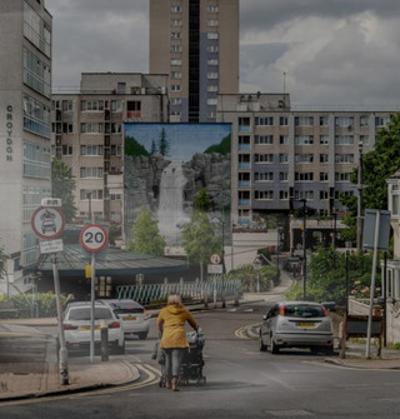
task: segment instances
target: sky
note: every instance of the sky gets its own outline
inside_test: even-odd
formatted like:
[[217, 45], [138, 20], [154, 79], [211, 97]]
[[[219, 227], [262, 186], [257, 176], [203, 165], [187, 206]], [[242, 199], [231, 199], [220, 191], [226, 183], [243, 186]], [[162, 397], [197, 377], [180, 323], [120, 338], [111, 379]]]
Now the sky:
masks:
[[156, 124], [126, 123], [124, 131], [126, 136], [133, 137], [150, 152], [153, 140], [158, 147], [161, 130], [164, 128], [169, 147], [169, 156], [173, 156], [174, 160], [187, 161], [191, 160], [194, 154], [198, 153], [202, 153], [212, 145], [218, 145], [225, 137], [231, 133], [231, 129], [230, 124]]
[[[287, 90], [291, 95], [293, 104], [306, 107], [363, 106], [371, 107], [400, 105], [400, 0], [241, 0], [241, 92], [281, 92], [283, 88], [283, 73], [287, 73], [286, 80]], [[81, 71], [121, 71], [148, 72], [148, 0], [46, 0], [46, 4], [54, 19], [54, 52], [53, 85], [56, 89], [78, 87]]]

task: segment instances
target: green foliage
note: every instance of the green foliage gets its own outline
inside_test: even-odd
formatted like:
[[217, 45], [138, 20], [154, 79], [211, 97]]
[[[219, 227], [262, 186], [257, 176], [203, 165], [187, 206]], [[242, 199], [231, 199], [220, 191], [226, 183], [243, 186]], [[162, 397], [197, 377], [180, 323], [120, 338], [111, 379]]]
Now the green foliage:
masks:
[[[312, 300], [321, 302], [331, 300], [340, 303], [344, 303], [346, 292], [346, 256], [342, 253], [335, 252], [333, 248], [320, 248], [312, 255], [309, 267], [309, 274], [307, 280], [307, 297]], [[369, 290], [372, 262], [372, 258], [371, 254], [353, 253], [349, 256], [349, 285], [351, 296], [366, 298], [369, 294]], [[287, 298], [294, 299], [303, 299], [303, 288], [301, 284], [297, 283], [288, 291]], [[378, 274], [377, 279], [377, 284], [379, 284], [380, 278]]]
[[212, 203], [210, 197], [206, 188], [201, 188], [196, 194], [194, 198], [193, 205], [196, 211], [197, 210], [204, 211], [208, 211], [211, 207]]
[[109, 241], [111, 245], [115, 245], [115, 243], [116, 239], [120, 238], [122, 233], [120, 224], [114, 224], [114, 223], [110, 225], [109, 232]]
[[150, 154], [143, 145], [140, 144], [135, 138], [130, 136], [126, 136], [125, 141], [125, 153], [126, 155], [135, 157], [142, 156], [148, 157]]
[[239, 279], [242, 284], [242, 288], [246, 291], [250, 291], [254, 292], [256, 289], [257, 277], [259, 274], [260, 283], [260, 287], [261, 291], [265, 291], [269, 290], [272, 285], [274, 280], [278, 275], [278, 269], [272, 266], [268, 265], [263, 266], [260, 270], [256, 270], [252, 264], [247, 264], [229, 272], [226, 277], [229, 279]]
[[163, 127], [160, 134], [159, 145], [159, 151], [162, 156], [168, 156], [169, 150], [170, 152], [170, 147], [169, 143], [167, 139], [166, 132], [164, 128]]
[[211, 146], [205, 150], [206, 155], [207, 154], [216, 153], [224, 155], [228, 155], [231, 151], [231, 135], [227, 135], [219, 144]]
[[215, 228], [209, 219], [207, 214], [204, 211], [194, 210], [190, 223], [184, 225], [182, 229], [183, 243], [186, 252], [190, 261], [190, 262], [203, 264], [207, 262], [212, 254], [220, 252], [222, 250], [221, 241], [215, 232]]
[[66, 222], [72, 222], [76, 216], [77, 209], [74, 202], [74, 193], [76, 185], [71, 170], [62, 160], [54, 159], [52, 162], [52, 197], [61, 199], [65, 217]]
[[164, 239], [160, 234], [157, 220], [154, 219], [150, 211], [146, 208], [142, 208], [139, 213], [132, 228], [133, 239], [129, 245], [129, 250], [142, 254], [157, 256], [163, 256], [166, 243]]

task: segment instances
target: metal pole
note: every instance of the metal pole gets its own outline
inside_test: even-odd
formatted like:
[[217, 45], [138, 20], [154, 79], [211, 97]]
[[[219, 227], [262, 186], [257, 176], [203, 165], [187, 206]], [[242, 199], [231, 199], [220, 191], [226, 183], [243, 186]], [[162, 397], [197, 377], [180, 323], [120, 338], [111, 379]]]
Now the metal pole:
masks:
[[91, 329], [90, 352], [90, 362], [92, 363], [94, 362], [95, 348], [95, 280], [96, 276], [95, 269], [95, 253], [92, 253], [91, 258], [91, 311], [90, 315], [91, 321]]
[[69, 385], [68, 359], [68, 355], [66, 345], [63, 325], [62, 314], [62, 310], [60, 298], [60, 286], [59, 275], [57, 267], [57, 263], [56, 254], [54, 254], [52, 260], [52, 265], [54, 282], [57, 313], [58, 332], [60, 345], [59, 352], [59, 365], [60, 383], [63, 385]]
[[303, 199], [303, 251], [303, 293], [304, 301], [306, 298], [306, 290], [307, 274], [307, 270], [306, 249], [306, 209], [307, 211], [306, 204], [306, 199]]
[[280, 284], [280, 273], [281, 275], [280, 268], [280, 258], [279, 260], [280, 254], [280, 241], [281, 229], [279, 226], [277, 230], [278, 231], [277, 238], [277, 265], [278, 281]]
[[346, 319], [349, 313], [349, 253], [347, 249], [345, 256], [345, 263], [346, 285], [345, 283], [346, 291], [346, 302], [345, 300], [346, 307], [345, 305]]
[[384, 304], [383, 311], [384, 332], [384, 347], [388, 346], [387, 345], [387, 291], [388, 287], [387, 280], [387, 253], [385, 250], [384, 255], [384, 262], [383, 289], [383, 306]]
[[371, 350], [371, 341], [372, 321], [373, 307], [375, 287], [376, 273], [377, 262], [378, 254], [379, 232], [380, 226], [380, 212], [378, 209], [376, 216], [374, 238], [374, 248], [373, 259], [371, 280], [370, 293], [370, 300], [368, 320], [367, 336], [366, 351], [366, 358], [370, 360]]
[[336, 208], [334, 208], [334, 214], [333, 212], [334, 220], [334, 224], [333, 241], [333, 247], [336, 251], [336, 247], [337, 231], [337, 215]]
[[363, 186], [363, 162], [362, 149], [363, 151], [362, 143], [359, 143], [359, 156], [358, 179], [358, 183], [357, 187], [358, 191], [357, 208], [357, 247], [358, 251], [362, 251], [362, 231], [363, 223], [362, 216], [363, 196], [362, 198], [363, 190], [362, 192]]

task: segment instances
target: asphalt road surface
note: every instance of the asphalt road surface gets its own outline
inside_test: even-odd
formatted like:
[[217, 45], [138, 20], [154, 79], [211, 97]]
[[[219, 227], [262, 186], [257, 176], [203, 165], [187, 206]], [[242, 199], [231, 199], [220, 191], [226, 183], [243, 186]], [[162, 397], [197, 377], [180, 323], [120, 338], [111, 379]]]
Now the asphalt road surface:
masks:
[[[205, 354], [207, 385], [183, 387], [181, 391], [176, 393], [159, 388], [157, 384], [145, 385], [147, 377], [143, 377], [143, 387], [139, 384], [132, 388], [105, 391], [83, 395], [73, 395], [44, 400], [39, 400], [0, 406], [0, 418], [9, 419], [23, 418], [92, 419], [145, 418], [154, 419], [241, 418], [361, 418], [400, 418], [400, 371], [372, 371], [348, 369], [324, 365], [322, 356], [318, 357], [305, 351], [289, 351], [276, 355], [258, 352], [257, 341], [237, 338], [234, 333], [240, 327], [260, 321], [264, 308], [253, 305], [254, 311], [250, 311], [248, 306], [243, 306], [237, 311], [222, 310], [195, 314], [206, 334]], [[154, 326], [148, 341], [132, 340], [128, 345], [128, 359], [157, 366], [150, 358], [156, 334]]]

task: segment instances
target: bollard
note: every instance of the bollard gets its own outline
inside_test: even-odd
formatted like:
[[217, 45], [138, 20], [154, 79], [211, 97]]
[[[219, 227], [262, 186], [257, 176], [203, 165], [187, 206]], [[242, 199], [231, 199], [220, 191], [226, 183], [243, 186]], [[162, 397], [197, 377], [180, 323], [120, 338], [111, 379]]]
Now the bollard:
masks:
[[101, 362], [105, 362], [109, 361], [108, 342], [108, 327], [106, 324], [103, 324], [100, 331], [101, 335]]

